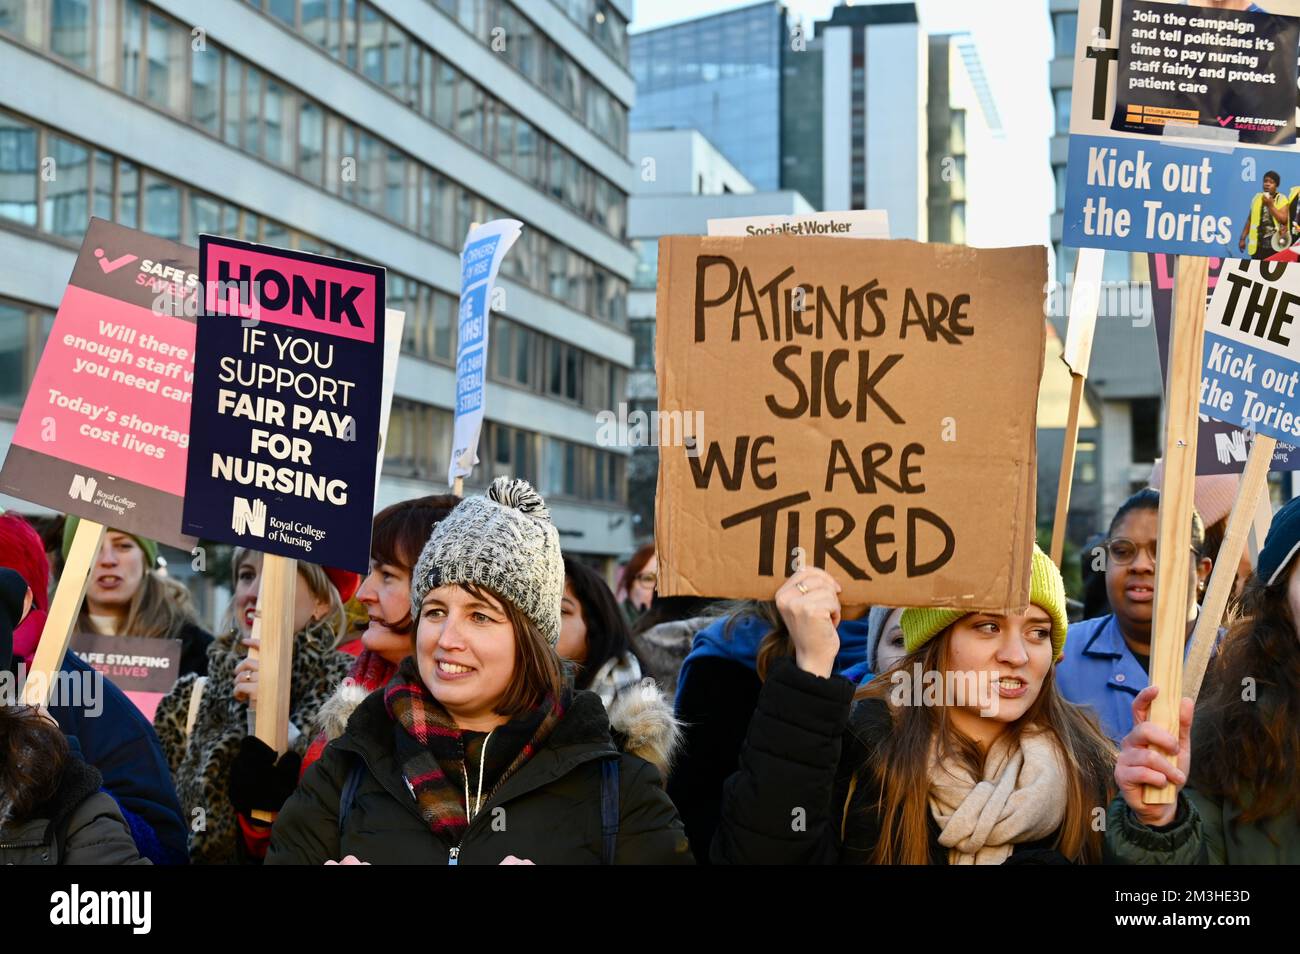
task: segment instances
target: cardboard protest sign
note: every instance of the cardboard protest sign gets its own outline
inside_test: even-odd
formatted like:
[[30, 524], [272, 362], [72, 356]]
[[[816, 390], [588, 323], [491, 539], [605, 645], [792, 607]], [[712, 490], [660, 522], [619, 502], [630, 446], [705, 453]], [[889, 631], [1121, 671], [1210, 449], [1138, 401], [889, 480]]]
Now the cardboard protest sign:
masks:
[[76, 633], [69, 648], [86, 663], [102, 673], [121, 689], [151, 723], [160, 700], [173, 688], [178, 677], [182, 647], [179, 640], [108, 635], [92, 633]]
[[1168, 125], [1205, 126], [1237, 132], [1239, 142], [1283, 145], [1295, 143], [1296, 87], [1296, 56], [1300, 27], [1294, 19], [1251, 10], [1210, 9], [1191, 4], [1185, 9], [1170, 9], [1168, 4], [1132, 0], [1122, 9], [1118, 48], [1117, 93], [1112, 129], [1160, 135]]
[[[1262, 257], [1300, 237], [1291, 220], [1300, 192], [1300, 149], [1295, 144], [1297, 46], [1300, 42], [1300, 0], [1281, 0], [1268, 4], [1268, 14], [1139, 0], [1080, 0], [1072, 97], [1063, 238], [1067, 246], [1220, 257]], [[1264, 181], [1268, 171], [1275, 172], [1279, 182]]]
[[195, 542], [180, 529], [190, 431], [198, 254], [194, 249], [92, 218], [25, 402], [0, 477], [0, 492], [187, 549]]
[[523, 224], [516, 220], [502, 219], [476, 226], [470, 231], [461, 255], [461, 289], [458, 324], [456, 400], [453, 430], [453, 446], [447, 484], [454, 487], [457, 479], [469, 476], [478, 461], [477, 448], [484, 415], [489, 321], [492, 293], [502, 259], [520, 233]]
[[1300, 333], [1291, 323], [1300, 315], [1300, 269], [1280, 262], [1236, 262], [1221, 271], [1207, 313], [1200, 404], [1203, 413], [1234, 421], [1280, 440], [1300, 438]]
[[383, 268], [205, 235], [200, 237], [200, 283], [204, 293], [199, 323], [194, 388], [194, 444], [189, 461], [183, 517], [186, 531], [212, 540], [251, 547], [265, 553], [364, 572], [368, 565], [371, 518], [375, 489], [384, 352], [385, 274]]
[[704, 238], [679, 236], [660, 239], [656, 355], [661, 419], [703, 414], [709, 437], [699, 446], [661, 447], [656, 526], [660, 594], [768, 599], [800, 562], [826, 568], [842, 583], [844, 603], [1011, 608], [1026, 606], [1035, 521], [1035, 414], [1045, 343], [1043, 303], [1047, 259], [1043, 248], [980, 249], [903, 241], [857, 244], [817, 237]]
[[775, 235], [886, 239], [890, 237], [887, 210], [852, 210], [833, 212], [820, 212], [802, 215], [780, 215], [707, 219], [707, 234], [711, 236], [744, 236]]
[[[1198, 432], [1196, 472], [1199, 476], [1243, 472], [1256, 434], [1255, 430], [1242, 427], [1235, 423], [1212, 419], [1202, 412]], [[1157, 340], [1162, 380], [1167, 380], [1167, 352], [1172, 315], [1174, 257], [1158, 254], [1148, 256], [1154, 323]], [[1279, 441], [1274, 449], [1269, 470], [1283, 471], [1300, 469], [1300, 448], [1296, 444]], [[1212, 294], [1225, 260], [1213, 259], [1209, 262], [1209, 289]]]

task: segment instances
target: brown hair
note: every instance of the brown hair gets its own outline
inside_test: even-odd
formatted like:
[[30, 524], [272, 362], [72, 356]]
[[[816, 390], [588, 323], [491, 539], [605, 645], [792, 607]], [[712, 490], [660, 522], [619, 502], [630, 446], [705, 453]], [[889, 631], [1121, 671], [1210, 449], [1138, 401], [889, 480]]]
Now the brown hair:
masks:
[[[870, 763], [875, 777], [854, 780], [880, 791], [880, 802], [868, 809], [880, 813], [880, 836], [872, 853], [873, 864], [928, 864], [930, 860], [929, 817], [930, 763], [933, 739], [938, 739], [940, 758], [953, 758], [965, 765], [976, 779], [983, 776], [984, 757], [975, 742], [953, 728], [945, 706], [889, 705], [894, 730], [881, 739]], [[1054, 665], [1047, 673], [1041, 691], [1026, 713], [1006, 728], [1014, 744], [1029, 725], [1040, 727], [1051, 733], [1062, 749], [1067, 770], [1067, 793], [1064, 819], [1053, 847], [1071, 862], [1100, 863], [1103, 837], [1093, 824], [1095, 809], [1105, 810], [1112, 794], [1115, 753], [1112, 744], [1083, 710], [1065, 700], [1055, 688]], [[899, 663], [892, 672], [920, 665], [922, 672], [942, 672], [948, 670], [948, 649], [953, 626], [949, 627]], [[895, 686], [890, 674], [882, 674], [857, 691], [854, 698], [888, 700]]]
[[9, 821], [22, 822], [56, 794], [69, 756], [69, 747], [60, 728], [51, 723], [35, 709], [23, 706], [0, 705], [0, 827]]
[[[416, 563], [434, 527], [460, 503], [461, 498], [451, 494], [427, 496], [399, 502], [386, 507], [375, 516], [372, 524], [371, 559], [375, 565], [385, 564], [402, 568], [409, 574]], [[400, 635], [413, 635], [416, 623], [408, 610], [402, 620], [389, 624], [387, 628]]]
[[632, 555], [619, 578], [618, 591], [625, 598], [630, 595], [631, 587], [637, 577], [648, 563], [650, 559], [655, 553], [655, 547], [653, 542], [643, 545]]
[[[1205, 795], [1235, 803], [1241, 810], [1233, 824], [1247, 824], [1292, 813], [1300, 820], [1300, 642], [1288, 599], [1289, 573], [1283, 573], [1273, 584], [1266, 584], [1257, 576], [1252, 576], [1241, 599], [1242, 615], [1231, 627], [1210, 670], [1194, 722], [1191, 786]], [[1254, 698], [1244, 698], [1247, 685], [1255, 688]]]
[[549, 696], [559, 701], [563, 685], [562, 665], [559, 656], [534, 623], [511, 602], [490, 588], [469, 582], [456, 584], [476, 599], [486, 602], [493, 602], [500, 606], [515, 635], [515, 653], [513, 673], [507, 687], [492, 709], [497, 714], [512, 718], [534, 709]]

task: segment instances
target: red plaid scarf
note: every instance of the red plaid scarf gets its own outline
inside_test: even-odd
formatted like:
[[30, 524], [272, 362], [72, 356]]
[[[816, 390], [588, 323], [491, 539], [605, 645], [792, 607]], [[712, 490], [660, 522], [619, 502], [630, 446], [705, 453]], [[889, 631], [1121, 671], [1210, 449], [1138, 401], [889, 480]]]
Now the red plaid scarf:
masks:
[[[475, 767], [482, 763], [484, 738], [477, 733], [463, 733], [421, 680], [414, 657], [405, 658], [384, 691], [385, 706], [394, 723], [396, 757], [426, 823], [439, 839], [450, 846], [458, 843], [469, 823], [464, 797], [467, 770], [477, 778]], [[536, 753], [563, 716], [565, 706], [549, 695], [538, 707], [500, 726], [492, 732], [483, 772], [486, 785], [492, 779], [490, 791], [483, 793], [484, 805], [496, 789]]]

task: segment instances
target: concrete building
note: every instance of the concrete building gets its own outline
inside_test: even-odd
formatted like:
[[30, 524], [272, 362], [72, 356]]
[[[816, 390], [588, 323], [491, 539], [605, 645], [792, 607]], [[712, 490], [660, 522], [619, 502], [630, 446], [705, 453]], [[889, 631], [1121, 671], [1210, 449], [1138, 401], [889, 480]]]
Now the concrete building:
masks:
[[[706, 234], [708, 219], [745, 216], [805, 214], [815, 209], [796, 191], [760, 192], [754, 187], [724, 155], [697, 130], [679, 129], [631, 133], [631, 157], [643, 172], [628, 203], [628, 232], [639, 259], [628, 306], [629, 322], [635, 342], [633, 368], [628, 377], [628, 414], [638, 410], [648, 414], [658, 407], [654, 356], [658, 238], [670, 234]], [[628, 493], [637, 543], [649, 540], [653, 534], [658, 451], [653, 445], [633, 448], [629, 466]]]
[[[617, 406], [634, 356], [626, 305], [637, 258], [627, 242], [627, 196], [635, 178], [627, 154], [627, 118], [635, 91], [626, 56], [632, 0], [387, 0], [383, 3], [237, 0], [0, 0], [0, 455], [4, 452], [90, 215], [191, 244], [206, 231], [386, 265], [390, 305], [408, 314], [378, 506], [444, 489], [451, 437], [459, 247], [471, 222], [507, 216], [523, 220], [525, 232], [502, 266], [505, 306], [493, 319], [486, 425], [471, 489], [506, 473], [530, 478], [546, 496], [566, 549], [603, 564], [629, 552], [633, 533], [625, 492], [626, 451], [597, 446], [595, 411]], [[0, 505], [35, 514], [33, 505], [0, 497]]]

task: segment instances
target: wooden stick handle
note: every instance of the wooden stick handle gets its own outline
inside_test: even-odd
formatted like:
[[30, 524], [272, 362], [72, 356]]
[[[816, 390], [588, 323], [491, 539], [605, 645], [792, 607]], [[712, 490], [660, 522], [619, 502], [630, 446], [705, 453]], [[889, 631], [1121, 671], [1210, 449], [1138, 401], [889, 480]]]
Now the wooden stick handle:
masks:
[[1266, 492], [1267, 477], [1277, 442], [1272, 436], [1256, 434], [1204, 599], [1184, 668], [1184, 696], [1195, 701], [1199, 693], [1210, 656], [1216, 642], [1223, 614], [1234, 585], [1242, 553], [1257, 512], [1261, 494]]
[[1079, 412], [1083, 394], [1085, 378], [1079, 374], [1072, 374], [1072, 383], [1067, 423], [1064, 437], [1058, 486], [1058, 490], [1051, 542], [1051, 560], [1060, 568], [1062, 563], [1064, 544], [1067, 531], [1067, 520], [1077, 446]]
[[63, 664], [64, 657], [77, 624], [82, 604], [106, 529], [104, 524], [86, 519], [80, 519], [52, 601], [43, 632], [24, 686], [23, 701], [28, 706], [47, 706], [56, 676]]
[[261, 618], [259, 627], [255, 616], [255, 629], [260, 639], [260, 659], [255, 727], [256, 736], [279, 753], [287, 751], [294, 632], [293, 627], [297, 577], [296, 560], [266, 553], [263, 563], [257, 613]]
[[[1188, 567], [1191, 521], [1194, 505], [1195, 471], [1199, 399], [1208, 272], [1207, 258], [1179, 255], [1175, 280], [1174, 313], [1169, 346], [1164, 453], [1165, 468], [1158, 518], [1156, 583], [1149, 680], [1161, 690], [1152, 703], [1150, 720], [1178, 737], [1189, 594]], [[1144, 786], [1144, 801], [1148, 804], [1173, 804], [1178, 792], [1171, 783], [1162, 787]]]

